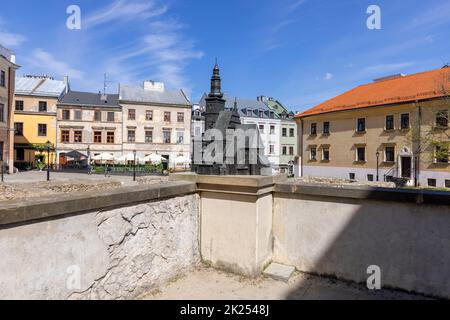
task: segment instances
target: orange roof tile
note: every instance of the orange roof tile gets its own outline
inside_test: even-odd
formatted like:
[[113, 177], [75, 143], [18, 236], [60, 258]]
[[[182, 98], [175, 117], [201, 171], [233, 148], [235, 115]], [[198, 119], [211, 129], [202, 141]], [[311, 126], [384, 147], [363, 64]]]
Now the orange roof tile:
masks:
[[325, 113], [370, 107], [409, 102], [433, 98], [442, 97], [450, 94], [450, 67], [444, 68], [386, 80], [382, 80], [359, 86], [312, 108], [302, 113], [297, 114], [295, 118], [299, 118]]

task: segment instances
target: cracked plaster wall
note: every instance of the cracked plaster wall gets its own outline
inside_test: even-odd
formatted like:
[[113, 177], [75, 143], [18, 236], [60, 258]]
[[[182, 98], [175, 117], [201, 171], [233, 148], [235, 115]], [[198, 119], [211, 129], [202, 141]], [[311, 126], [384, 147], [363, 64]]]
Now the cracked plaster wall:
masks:
[[173, 278], [183, 275], [200, 262], [199, 245], [199, 221], [198, 194], [183, 196], [100, 212], [94, 212], [41, 222], [0, 229], [0, 251], [2, 255], [0, 262], [0, 299], [131, 299], [158, 287]]

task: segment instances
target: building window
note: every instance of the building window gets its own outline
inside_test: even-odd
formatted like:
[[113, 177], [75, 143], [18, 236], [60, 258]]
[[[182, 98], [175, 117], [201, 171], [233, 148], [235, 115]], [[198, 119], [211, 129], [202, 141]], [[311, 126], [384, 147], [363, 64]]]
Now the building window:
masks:
[[428, 186], [431, 187], [436, 187], [437, 185], [437, 183], [436, 179], [428, 179]]
[[6, 75], [5, 71], [2, 70], [0, 73], [0, 86], [2, 87], [6, 87]]
[[18, 111], [23, 111], [24, 109], [24, 101], [20, 100], [16, 100], [15, 103], [15, 110]]
[[445, 188], [450, 188], [450, 180], [445, 180]]
[[287, 147], [285, 146], [283, 146], [282, 150], [282, 154], [285, 155], [287, 155]]
[[102, 143], [102, 131], [94, 131], [94, 141], [92, 142], [100, 144]]
[[171, 142], [171, 131], [169, 130], [163, 130], [163, 143], [168, 144], [172, 143]]
[[74, 142], [77, 143], [82, 143], [83, 141], [83, 135], [82, 131], [77, 130], [79, 131], [74, 131]]
[[401, 117], [401, 129], [409, 129], [410, 127], [410, 121], [409, 114], [402, 114]]
[[70, 110], [62, 110], [62, 119], [65, 120], [70, 120]]
[[295, 137], [295, 131], [292, 127], [290, 130], [290, 137]]
[[4, 153], [4, 143], [2, 142], [0, 142], [0, 161], [3, 161], [4, 159], [3, 155]]
[[82, 119], [82, 111], [80, 110], [75, 110], [74, 113], [74, 120], [76, 120], [81, 121]]
[[16, 123], [14, 124], [15, 134], [17, 136], [23, 136], [23, 123]]
[[365, 118], [359, 118], [357, 121], [357, 132], [365, 132], [366, 128], [366, 122]]
[[275, 117], [275, 115], [273, 111], [271, 111], [269, 115], [271, 119], [274, 119]]
[[329, 161], [330, 159], [330, 152], [329, 148], [323, 148], [322, 151], [322, 160], [325, 161]]
[[294, 154], [294, 147], [290, 146], [292, 147], [289, 147], [289, 153], [292, 157]]
[[358, 147], [357, 150], [357, 159], [355, 159], [359, 162], [364, 162], [366, 161], [365, 152], [365, 147]]
[[179, 144], [183, 144], [184, 142], [184, 132], [177, 132], [177, 143]]
[[283, 137], [287, 137], [287, 128], [282, 128], [282, 135]]
[[447, 128], [448, 126], [448, 111], [444, 110], [445, 111], [439, 111], [436, 116], [436, 126], [440, 128]]
[[134, 143], [135, 141], [135, 130], [128, 130], [128, 140], [126, 140], [130, 143]]
[[0, 122], [4, 122], [4, 114], [5, 108], [4, 104], [0, 103]]
[[275, 149], [274, 145], [270, 145], [269, 148], [269, 152], [270, 154], [274, 154], [275, 153]]
[[388, 115], [387, 117], [386, 115], [386, 120], [385, 129], [388, 130], [394, 130], [394, 116], [392, 115]]
[[312, 123], [310, 129], [310, 134], [313, 135], [317, 135], [317, 125], [316, 123]]
[[271, 125], [270, 128], [270, 134], [273, 135], [275, 134], [275, 126]]
[[179, 112], [177, 115], [177, 119], [178, 123], [184, 123], [184, 113]]
[[252, 117], [253, 115], [253, 114], [252, 110], [247, 110], [247, 117]]
[[129, 109], [128, 112], [128, 120], [135, 120], [136, 118], [136, 110], [134, 109]]
[[330, 122], [324, 122], [323, 127], [323, 134], [326, 135], [330, 134]]
[[107, 143], [110, 144], [114, 144], [115, 142], [115, 133], [113, 132], [107, 132]]
[[448, 147], [442, 146], [436, 146], [435, 149], [435, 158], [437, 163], [448, 163], [449, 161], [449, 151]]
[[356, 180], [356, 176], [355, 173], [349, 173], [349, 179], [353, 181], [354, 180]]
[[23, 149], [16, 149], [16, 160], [19, 161], [24, 161], [25, 159], [25, 150]]
[[61, 133], [61, 142], [64, 143], [69, 143], [70, 141], [70, 131], [68, 130], [62, 130]]
[[145, 132], [145, 143], [153, 143], [153, 131], [149, 130]]
[[385, 161], [388, 162], [395, 162], [395, 147], [386, 147], [385, 150]]
[[94, 111], [94, 121], [102, 122], [100, 121], [102, 121], [102, 112], [100, 111]]
[[367, 179], [369, 182], [373, 182], [374, 180], [374, 175], [373, 174], [369, 174], [367, 175]]
[[153, 111], [151, 110], [147, 110], [146, 113], [146, 121], [153, 121]]
[[195, 127], [195, 136], [197, 136], [197, 137], [201, 135], [201, 128], [199, 127]]
[[171, 113], [169, 112], [164, 112], [164, 121], [167, 122], [171, 122]]
[[47, 136], [47, 124], [38, 124], [38, 136], [45, 137]]
[[108, 112], [107, 115], [107, 121], [110, 122], [115, 122], [115, 113], [113, 112]]
[[39, 101], [39, 112], [47, 112], [47, 102], [45, 101]]
[[259, 129], [261, 134], [264, 134], [264, 130], [265, 126], [263, 125], [259, 125]]
[[264, 111], [259, 111], [259, 116], [260, 118], [264, 118]]
[[317, 159], [317, 150], [314, 146], [314, 148], [310, 148], [310, 160], [312, 161], [316, 161]]

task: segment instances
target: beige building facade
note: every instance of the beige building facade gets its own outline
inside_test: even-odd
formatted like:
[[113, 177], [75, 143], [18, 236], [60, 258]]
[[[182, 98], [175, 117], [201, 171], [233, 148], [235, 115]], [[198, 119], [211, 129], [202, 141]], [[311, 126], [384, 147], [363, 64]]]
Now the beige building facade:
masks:
[[118, 95], [82, 92], [70, 91], [62, 98], [58, 104], [57, 117], [57, 133], [56, 146], [58, 155], [57, 160], [59, 166], [64, 166], [70, 159], [66, 155], [74, 151], [81, 153], [87, 160], [103, 153], [108, 153], [118, 158], [123, 155], [122, 134], [122, 110], [118, 103]]
[[16, 70], [20, 67], [15, 62], [15, 54], [11, 51], [5, 48], [0, 45], [0, 159], [7, 169], [9, 173], [14, 173], [14, 139], [13, 116], [13, 111], [12, 106], [14, 97], [15, 79]]
[[175, 166], [174, 160], [181, 156], [190, 159], [191, 155], [190, 144], [192, 107], [191, 103], [182, 90], [174, 91], [165, 90], [164, 84], [151, 81], [145, 81], [143, 87], [121, 85], [120, 90], [119, 103], [122, 109], [123, 115], [123, 147], [124, 153], [132, 153], [134, 150], [139, 158], [143, 158], [154, 153], [159, 155], [168, 160], [166, 163], [170, 168]]
[[[300, 128], [301, 176], [328, 177], [361, 181], [401, 181], [409, 186], [450, 187], [450, 167], [449, 160], [450, 132], [448, 124], [450, 109], [450, 100], [439, 87], [432, 91], [437, 79], [445, 78], [449, 73], [449, 68], [409, 76], [402, 76], [380, 80], [371, 84], [359, 87], [297, 116], [297, 122]], [[382, 100], [394, 103], [381, 104]]]

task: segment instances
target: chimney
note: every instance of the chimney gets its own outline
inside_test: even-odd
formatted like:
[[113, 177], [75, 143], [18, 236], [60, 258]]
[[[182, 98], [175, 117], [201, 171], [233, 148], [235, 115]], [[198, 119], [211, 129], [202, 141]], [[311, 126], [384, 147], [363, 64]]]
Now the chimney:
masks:
[[144, 90], [149, 91], [164, 92], [165, 89], [164, 84], [165, 83], [160, 82], [156, 82], [151, 80], [147, 80], [145, 81], [143, 86]]
[[69, 81], [69, 76], [65, 75], [64, 78], [65, 91], [66, 95], [70, 90]]

